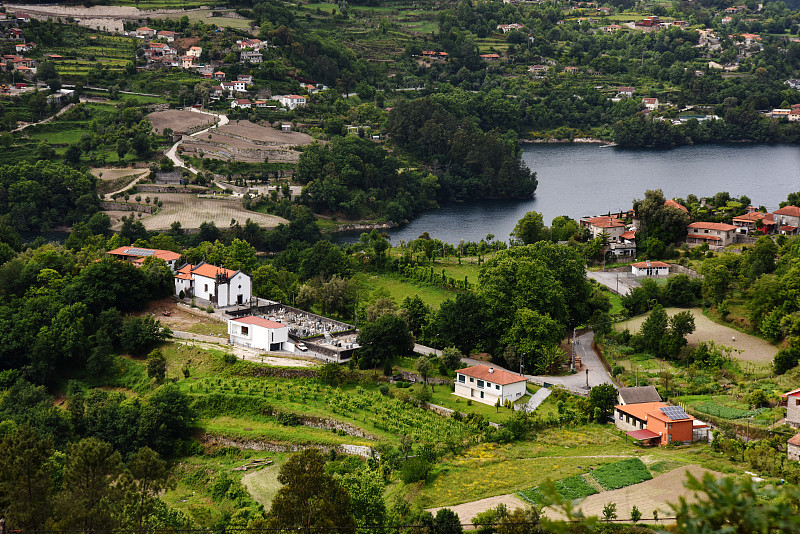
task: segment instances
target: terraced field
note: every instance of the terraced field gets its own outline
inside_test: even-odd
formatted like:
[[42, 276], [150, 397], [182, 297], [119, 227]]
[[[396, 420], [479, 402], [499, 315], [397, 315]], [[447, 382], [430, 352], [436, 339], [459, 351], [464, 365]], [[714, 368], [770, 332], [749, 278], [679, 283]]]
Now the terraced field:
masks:
[[[140, 219], [147, 230], [168, 230], [173, 221], [179, 221], [184, 229], [198, 229], [203, 222], [214, 222], [218, 227], [227, 228], [233, 219], [243, 224], [248, 218], [263, 227], [272, 228], [288, 221], [277, 216], [248, 211], [243, 208], [239, 199], [231, 198], [199, 198], [192, 194], [169, 193], [156, 195], [163, 201], [163, 208], [154, 215], [144, 216]], [[122, 226], [117, 222], [116, 227]]]
[[284, 132], [252, 123], [246, 120], [239, 120], [217, 128], [205, 134], [186, 139], [182, 142], [181, 146], [188, 155], [194, 155], [202, 152], [205, 157], [212, 159], [232, 160], [255, 163], [262, 162], [267, 158], [271, 162], [295, 163], [299, 160], [299, 152], [292, 147], [310, 144], [312, 140], [311, 136], [297, 132]]

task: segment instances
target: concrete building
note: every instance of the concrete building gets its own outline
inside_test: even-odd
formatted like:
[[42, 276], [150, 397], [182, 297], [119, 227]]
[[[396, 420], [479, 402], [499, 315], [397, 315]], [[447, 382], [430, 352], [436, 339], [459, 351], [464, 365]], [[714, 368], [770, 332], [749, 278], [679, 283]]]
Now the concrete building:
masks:
[[726, 223], [706, 222], [695, 222], [688, 225], [688, 234], [686, 240], [687, 244], [691, 246], [707, 243], [712, 247], [719, 248], [723, 248], [733, 243], [735, 239], [735, 235], [737, 227]]
[[674, 442], [690, 443], [695, 438], [695, 427], [706, 428], [704, 423], [695, 424], [695, 419], [684, 412], [682, 408], [675, 406], [669, 406], [661, 402], [646, 402], [615, 406], [614, 417], [615, 425], [636, 440], [651, 444], [665, 445]]
[[288, 325], [251, 315], [228, 320], [228, 332], [231, 343], [251, 348], [267, 351], [279, 351], [283, 350], [294, 351], [295, 345], [289, 341], [289, 329]]
[[778, 233], [785, 235], [794, 235], [798, 233], [798, 228], [800, 228], [800, 207], [794, 206], [786, 206], [773, 212], [773, 219], [776, 224]]
[[786, 412], [785, 423], [795, 428], [800, 428], [800, 389], [796, 389], [782, 395], [782, 398], [786, 399]]
[[646, 260], [642, 262], [631, 264], [631, 271], [634, 276], [665, 276], [669, 274], [669, 265], [663, 262]]
[[791, 438], [787, 442], [787, 456], [789, 460], [800, 461], [800, 434], [797, 434]]
[[457, 371], [454, 394], [461, 397], [494, 406], [499, 398], [502, 405], [508, 400], [513, 402], [526, 394], [526, 387], [527, 379], [522, 375], [484, 365], [477, 365], [472, 367], [461, 369]]
[[164, 250], [143, 248], [127, 246], [123, 246], [109, 251], [106, 253], [118, 259], [131, 262], [137, 266], [141, 266], [148, 257], [155, 257], [164, 260], [174, 273], [177, 265], [177, 261], [181, 258], [181, 254], [175, 252]]
[[600, 237], [603, 233], [607, 234], [609, 242], [614, 243], [620, 242], [622, 234], [627, 230], [625, 221], [613, 215], [611, 216], [587, 217], [580, 219], [580, 227], [588, 229], [592, 238]]

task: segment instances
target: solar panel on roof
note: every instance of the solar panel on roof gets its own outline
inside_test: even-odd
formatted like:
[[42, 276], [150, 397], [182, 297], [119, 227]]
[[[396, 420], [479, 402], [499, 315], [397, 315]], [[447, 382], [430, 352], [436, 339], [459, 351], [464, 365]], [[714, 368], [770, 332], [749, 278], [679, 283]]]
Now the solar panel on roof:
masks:
[[155, 250], [136, 248], [129, 248], [124, 252], [129, 255], [144, 256], [150, 256], [154, 254]]
[[689, 419], [689, 417], [681, 407], [675, 406], [661, 407], [660, 410], [671, 420]]

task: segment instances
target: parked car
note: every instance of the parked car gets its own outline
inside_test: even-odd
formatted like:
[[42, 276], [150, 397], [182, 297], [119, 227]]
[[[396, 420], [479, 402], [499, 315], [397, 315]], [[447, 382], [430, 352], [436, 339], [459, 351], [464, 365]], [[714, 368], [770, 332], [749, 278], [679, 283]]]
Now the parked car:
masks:
[[295, 345], [297, 349], [304, 352], [308, 350], [307, 346], [304, 343], [300, 342], [299, 342], [295, 344]]

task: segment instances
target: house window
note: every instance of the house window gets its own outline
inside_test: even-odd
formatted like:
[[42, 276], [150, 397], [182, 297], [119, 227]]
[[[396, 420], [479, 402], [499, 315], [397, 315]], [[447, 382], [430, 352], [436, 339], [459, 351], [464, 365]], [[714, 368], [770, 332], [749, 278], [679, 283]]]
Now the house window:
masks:
[[465, 383], [465, 376], [461, 374], [459, 374], [458, 377], [458, 381], [462, 383]]
[[672, 429], [672, 423], [669, 423], [668, 426], [669, 429]]
[[483, 399], [484, 397], [484, 393], [482, 390], [480, 393], [480, 398]]
[[706, 229], [705, 228], [704, 233], [708, 234], [710, 232], [708, 231], [710, 230]]
[[623, 416], [622, 412], [618, 412], [619, 416], [619, 420], [623, 420]]
[[500, 386], [499, 385], [495, 385], [495, 389], [498, 390], [500, 390]]
[[241, 334], [244, 335], [248, 335], [249, 333], [249, 328], [245, 326], [242, 326], [241, 329]]
[[484, 386], [484, 381], [482, 380], [478, 380], [477, 383], [477, 387], [479, 388], [483, 388]]
[[470, 383], [473, 383], [474, 382], [474, 378], [472, 377], [470, 377]]
[[208, 292], [208, 284], [205, 284], [204, 287], [204, 291], [207, 292]]

